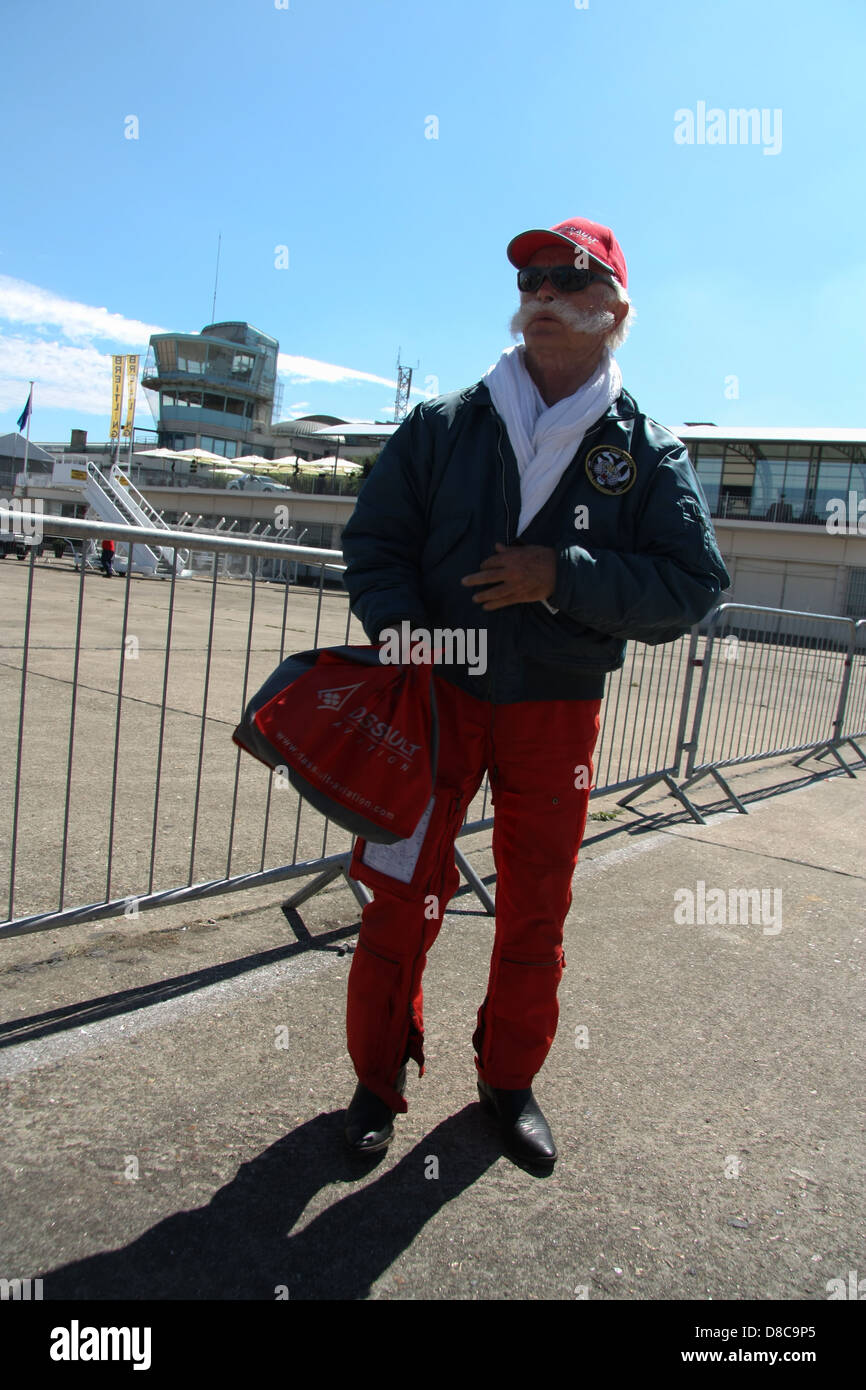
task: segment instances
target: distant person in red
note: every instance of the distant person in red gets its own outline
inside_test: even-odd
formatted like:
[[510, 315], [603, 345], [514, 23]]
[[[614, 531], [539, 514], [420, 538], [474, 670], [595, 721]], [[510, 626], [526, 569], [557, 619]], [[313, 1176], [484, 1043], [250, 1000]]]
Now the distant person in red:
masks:
[[113, 577], [114, 573], [113, 566], [115, 551], [115, 542], [111, 538], [107, 538], [102, 541], [101, 556], [101, 562], [105, 577]]

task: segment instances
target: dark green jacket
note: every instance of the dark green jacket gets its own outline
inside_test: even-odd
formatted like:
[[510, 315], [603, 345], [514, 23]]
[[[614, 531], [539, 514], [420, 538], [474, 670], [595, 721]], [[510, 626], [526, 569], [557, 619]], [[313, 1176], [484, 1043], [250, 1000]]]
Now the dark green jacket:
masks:
[[[439, 674], [473, 694], [500, 704], [526, 700], [599, 698], [603, 693], [605, 674], [623, 664], [626, 638], [656, 645], [679, 637], [712, 608], [730, 582], [716, 543], [705, 499], [683, 444], [671, 432], [639, 412], [635, 402], [625, 391], [586, 435], [551, 496], [517, 541], [515, 534], [521, 507], [519, 470], [504, 423], [494, 409], [487, 387], [482, 382], [417, 406], [390, 439], [369, 475], [342, 538], [350, 603], [373, 643], [382, 629], [406, 619], [425, 628], [487, 628], [487, 672], [475, 675], [462, 666], [442, 666]], [[461, 586], [460, 578], [478, 571], [497, 543], [551, 546], [556, 552], [557, 579], [549, 610], [542, 602], [516, 604], [486, 614], [472, 598], [482, 590]]]

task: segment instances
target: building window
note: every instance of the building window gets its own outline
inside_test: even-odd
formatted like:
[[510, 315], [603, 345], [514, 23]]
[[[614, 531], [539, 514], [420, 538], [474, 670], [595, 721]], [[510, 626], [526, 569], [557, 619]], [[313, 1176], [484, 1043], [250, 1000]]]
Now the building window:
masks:
[[829, 514], [827, 504], [833, 499], [843, 499], [847, 508], [848, 492], [852, 484], [852, 464], [847, 452], [824, 444], [821, 449], [815, 500], [815, 511], [818, 517], [826, 520]]
[[848, 573], [848, 583], [845, 616], [853, 618], [861, 618], [866, 617], [866, 568], [851, 568]]
[[229, 440], [218, 437], [206, 436], [202, 435], [200, 439], [200, 447], [223, 457], [234, 457], [238, 451], [238, 445], [236, 441]]
[[163, 403], [166, 405], [172, 405], [175, 407], [182, 407], [201, 408], [202, 404], [202, 393], [194, 391], [185, 391], [181, 390], [172, 394], [168, 393], [163, 393]]
[[726, 444], [722, 472], [720, 494], [720, 515], [734, 517], [748, 518], [752, 512], [752, 500], [755, 477], [755, 462], [750, 446]]
[[157, 371], [153, 374], [158, 374], [176, 370], [176, 340], [168, 339], [154, 345]]
[[206, 349], [198, 355], [191, 347], [187, 347], [178, 354], [178, 370], [190, 374], [204, 375], [207, 369], [207, 358]]
[[711, 514], [717, 515], [718, 507], [722, 468], [722, 456], [718, 446], [707, 442], [699, 442], [692, 445], [694, 452], [692, 458], [698, 477], [707, 499]]

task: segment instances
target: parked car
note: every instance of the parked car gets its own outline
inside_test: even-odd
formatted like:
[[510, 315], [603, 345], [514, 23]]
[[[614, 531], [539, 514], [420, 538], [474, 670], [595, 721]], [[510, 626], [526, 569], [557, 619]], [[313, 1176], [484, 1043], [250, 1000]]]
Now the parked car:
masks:
[[35, 550], [36, 557], [42, 556], [44, 541], [30, 536], [17, 535], [1, 535], [0, 540], [0, 560], [4, 559], [11, 554], [15, 554], [18, 560], [23, 560], [27, 558], [31, 550]]
[[234, 478], [227, 484], [227, 490], [242, 491], [249, 491], [291, 494], [292, 489], [284, 485], [275, 482], [264, 476], [251, 474], [243, 477]]
[[39, 558], [47, 548], [51, 550], [56, 558], [61, 559], [67, 552], [74, 556], [74, 548], [66, 537], [57, 535], [45, 534], [38, 541], [35, 537], [12, 535], [0, 535], [0, 560], [5, 559], [7, 555], [14, 554], [20, 560], [26, 559], [32, 549]]

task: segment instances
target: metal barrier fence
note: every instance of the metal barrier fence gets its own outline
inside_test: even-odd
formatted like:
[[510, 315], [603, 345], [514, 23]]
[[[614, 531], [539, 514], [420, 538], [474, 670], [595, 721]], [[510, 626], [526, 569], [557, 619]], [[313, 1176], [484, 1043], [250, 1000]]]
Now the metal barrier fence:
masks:
[[[0, 805], [0, 902], [8, 901], [3, 937], [140, 911], [317, 874], [289, 903], [296, 905], [341, 873], [361, 905], [371, 897], [366, 888], [348, 877], [353, 836], [319, 815], [289, 785], [233, 745], [230, 736], [249, 698], [289, 651], [368, 641], [350, 612], [346, 591], [327, 592], [326, 577], [338, 580], [344, 567], [340, 551], [207, 533], [130, 528], [93, 521], [51, 517], [52, 531], [75, 538], [71, 555], [4, 569], [0, 574], [7, 590], [0, 650], [0, 683], [7, 709], [18, 713], [0, 724], [0, 761], [14, 773]], [[109, 536], [119, 543], [155, 541], [190, 552], [190, 569], [182, 579], [175, 568], [153, 578], [127, 574], [108, 588], [87, 557], [89, 541]], [[489, 912], [494, 910], [491, 895], [458, 850], [458, 866]], [[319, 563], [318, 584], [292, 583], [292, 570]], [[0, 507], [0, 526], [12, 530], [16, 517]]]
[[[289, 902], [296, 906], [341, 874], [361, 904], [370, 898], [367, 889], [347, 876], [353, 837], [300, 800], [291, 786], [233, 746], [230, 735], [251, 695], [289, 651], [367, 641], [341, 585], [328, 590], [327, 575], [339, 580], [341, 552], [211, 533], [148, 531], [51, 516], [51, 531], [74, 538], [79, 555], [0, 567], [5, 593], [0, 682], [9, 716], [0, 725], [0, 761], [12, 772], [0, 810], [0, 901], [9, 904], [0, 937], [53, 928], [303, 878], [309, 880]], [[717, 618], [709, 630], [657, 648], [629, 643], [626, 664], [607, 681], [593, 795], [633, 788], [625, 803], [661, 779], [698, 821], [702, 819], [676, 781], [687, 753], [691, 780], [743, 755], [724, 751], [725, 728], [717, 701], [731, 699], [730, 684], [708, 681], [721, 645]], [[87, 542], [108, 535], [118, 541], [155, 539], [190, 553], [190, 575], [106, 581], [80, 560]], [[848, 703], [833, 726], [826, 698], [813, 738], [831, 750], [862, 732], [866, 703], [866, 651], [848, 671]], [[490, 828], [486, 781], [465, 817], [461, 837]], [[458, 849], [458, 867], [489, 913], [495, 909], [491, 895]], [[320, 566], [317, 584], [293, 583], [293, 567]], [[744, 708], [761, 693], [752, 679], [736, 697]], [[693, 678], [704, 663], [697, 696]], [[788, 686], [772, 686], [780, 702]], [[747, 756], [769, 756], [755, 747]]]
[[859, 619], [855, 625], [855, 635], [851, 677], [841, 730], [842, 740], [852, 743], [862, 760], [864, 754], [855, 741], [859, 738], [866, 738], [866, 619]]
[[848, 699], [853, 694], [858, 715], [865, 697], [863, 661], [854, 666], [858, 624], [853, 619], [730, 603], [721, 605], [711, 614], [701, 658], [696, 657], [698, 635], [693, 633], [690, 663], [702, 669], [688, 738], [681, 747], [686, 756], [685, 778], [674, 791], [697, 819], [701, 819], [684, 792], [703, 777], [712, 776], [739, 811], [746, 812], [719, 768], [801, 752], [797, 764], [814, 755], [831, 754], [848, 774], [854, 776], [838, 749], [848, 741], [862, 759], [864, 755], [854, 741], [857, 732], [845, 728]]

